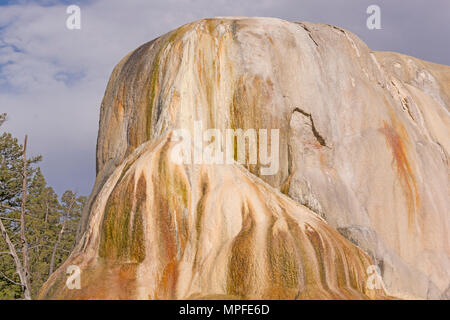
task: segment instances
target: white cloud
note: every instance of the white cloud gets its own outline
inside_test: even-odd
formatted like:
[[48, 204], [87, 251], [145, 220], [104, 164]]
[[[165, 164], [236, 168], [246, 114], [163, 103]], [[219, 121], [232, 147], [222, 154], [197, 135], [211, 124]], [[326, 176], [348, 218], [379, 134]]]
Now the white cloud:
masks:
[[[238, 15], [259, 16], [275, 16], [292, 20], [302, 20], [334, 23], [352, 30], [359, 29], [363, 30], [365, 25], [365, 1], [344, 2], [332, 0], [302, 1], [255, 1], [245, 0], [235, 1], [187, 0], [151, 1], [141, 0], [127, 1], [119, 0], [75, 1], [81, 8], [82, 30], [67, 30], [66, 25], [66, 6], [51, 0], [38, 2], [44, 6], [23, 1], [18, 5], [0, 6], [0, 112], [7, 112], [10, 118], [3, 128], [19, 137], [29, 133], [32, 152], [44, 155], [43, 169], [50, 183], [60, 192], [65, 188], [76, 188], [87, 194], [94, 180], [95, 156], [95, 147], [100, 103], [110, 74], [115, 64], [126, 54], [140, 45], [185, 23], [205, 17]], [[373, 33], [362, 33], [368, 40]], [[390, 17], [382, 7], [383, 17]], [[441, 5], [449, 7], [444, 0]]]
[[[56, 4], [46, 7], [36, 4], [21, 4], [0, 8], [0, 102], [1, 112], [8, 112], [9, 119], [2, 129], [12, 132], [19, 137], [29, 134], [31, 151], [44, 155], [43, 169], [50, 183], [58, 189], [77, 187], [87, 194], [95, 176], [95, 147], [100, 103], [111, 71], [116, 63], [130, 51], [142, 44], [185, 23], [211, 15], [211, 10], [206, 1], [133, 1], [133, 5], [124, 5], [123, 1], [101, 0], [80, 5], [82, 24], [81, 30], [67, 30], [66, 25], [66, 5]], [[220, 13], [227, 3], [221, 0], [215, 10]], [[86, 169], [84, 174], [73, 175], [80, 168]]]

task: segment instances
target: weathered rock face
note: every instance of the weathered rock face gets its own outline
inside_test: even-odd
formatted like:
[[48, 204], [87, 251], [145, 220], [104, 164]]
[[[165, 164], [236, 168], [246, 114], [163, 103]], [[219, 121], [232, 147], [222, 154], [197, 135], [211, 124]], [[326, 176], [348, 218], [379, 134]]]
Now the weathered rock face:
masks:
[[[298, 298], [384, 298], [390, 295], [405, 298], [444, 298], [450, 283], [449, 193], [450, 103], [450, 67], [437, 65], [399, 54], [374, 52], [348, 31], [328, 25], [289, 22], [267, 18], [217, 18], [198, 21], [184, 26], [138, 48], [122, 60], [113, 72], [102, 104], [97, 152], [97, 177], [80, 243], [68, 260], [51, 278], [41, 291], [41, 298], [119, 298], [168, 299], [221, 297], [293, 299]], [[201, 121], [204, 128], [229, 129], [279, 129], [279, 169], [274, 175], [261, 175], [261, 163], [247, 165], [175, 164], [169, 156], [175, 145], [173, 131], [181, 128], [194, 132], [194, 121]], [[65, 269], [74, 263], [82, 269], [82, 290], [67, 290]], [[379, 265], [386, 289], [371, 290], [366, 286], [368, 266]]]
[[166, 137], [142, 145], [115, 170], [99, 194], [92, 208], [93, 214], [81, 246], [67, 263], [78, 265], [82, 271], [81, 290], [68, 290], [65, 286], [65, 278], [60, 275], [53, 278], [44, 290], [42, 298], [117, 299], [244, 298], [284, 299], [307, 298], [381, 298], [385, 292], [366, 288], [366, 270], [372, 263], [368, 256], [325, 223], [322, 219], [236, 165], [189, 167], [174, 165], [170, 160], [171, 141]]

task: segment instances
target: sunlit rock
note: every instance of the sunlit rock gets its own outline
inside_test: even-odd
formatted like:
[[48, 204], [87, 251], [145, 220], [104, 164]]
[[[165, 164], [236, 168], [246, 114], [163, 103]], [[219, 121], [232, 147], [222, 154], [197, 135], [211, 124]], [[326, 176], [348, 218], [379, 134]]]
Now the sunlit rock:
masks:
[[[264, 299], [345, 298], [438, 298], [447, 296], [450, 280], [449, 196], [450, 104], [450, 67], [434, 64], [396, 53], [374, 52], [352, 33], [330, 25], [290, 22], [269, 18], [216, 18], [193, 22], [139, 47], [124, 58], [113, 71], [102, 103], [97, 150], [97, 180], [85, 216], [79, 243], [67, 262], [44, 285], [40, 298], [119, 299], [251, 298]], [[205, 129], [279, 129], [278, 171], [271, 175], [261, 175], [262, 164], [175, 164], [168, 156], [174, 147], [173, 134], [181, 128], [193, 133], [195, 121], [201, 121]], [[69, 290], [66, 286], [66, 267], [77, 264], [82, 270], [81, 290]], [[372, 264], [380, 269], [384, 284], [377, 289], [367, 288], [368, 268]]]

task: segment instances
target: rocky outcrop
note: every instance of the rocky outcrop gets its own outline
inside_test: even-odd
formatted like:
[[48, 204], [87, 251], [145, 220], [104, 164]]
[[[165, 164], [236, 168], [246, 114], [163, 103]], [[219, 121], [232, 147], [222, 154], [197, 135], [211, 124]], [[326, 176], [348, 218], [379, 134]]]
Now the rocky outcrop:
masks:
[[[449, 199], [450, 68], [394, 53], [374, 52], [350, 32], [333, 26], [308, 23], [293, 23], [271, 18], [217, 18], [201, 20], [184, 26], [144, 45], [129, 54], [114, 68], [102, 103], [97, 150], [97, 179], [84, 222], [82, 237], [69, 259], [44, 285], [40, 298], [139, 298], [148, 299], [215, 298], [243, 298], [294, 299], [385, 298], [389, 295], [404, 298], [444, 298], [450, 282]], [[179, 128], [194, 134], [198, 121], [207, 129], [279, 129], [278, 169], [274, 174], [264, 175], [265, 163], [252, 163], [247, 156], [244, 164], [175, 164], [170, 155], [176, 144], [173, 138]], [[83, 270], [81, 290], [69, 290], [65, 284], [67, 266], [76, 264]], [[368, 269], [373, 263], [380, 268], [385, 288], [371, 289], [367, 287]]]
[[170, 160], [171, 141], [167, 137], [142, 145], [115, 170], [99, 194], [92, 210], [93, 214], [81, 246], [68, 262], [83, 269], [81, 290], [67, 290], [64, 277], [53, 278], [55, 282], [45, 289], [43, 297], [86, 299], [141, 299], [240, 298], [287, 299], [316, 298], [329, 299], [362, 298], [383, 298], [383, 291], [366, 289], [366, 270], [372, 263], [366, 254], [346, 240], [316, 215], [279, 192], [237, 165], [217, 167], [213, 165], [196, 167], [175, 166]]

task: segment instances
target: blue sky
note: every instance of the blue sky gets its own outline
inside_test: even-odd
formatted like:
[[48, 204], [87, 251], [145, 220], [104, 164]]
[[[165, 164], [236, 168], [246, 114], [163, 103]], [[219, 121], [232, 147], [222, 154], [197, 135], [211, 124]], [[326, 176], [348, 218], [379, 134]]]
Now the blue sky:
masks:
[[[334, 24], [354, 32], [374, 50], [396, 51], [434, 62], [450, 65], [450, 0], [379, 0], [263, 0], [258, 1], [242, 0], [238, 1], [212, 0], [130, 0], [60, 1], [52, 0], [30, 1], [12, 1], [0, 0], [0, 112], [8, 112], [8, 122], [1, 129], [11, 132], [21, 139], [28, 133], [32, 153], [45, 156], [41, 166], [48, 181], [59, 193], [69, 188], [84, 194], [89, 194], [95, 178], [95, 151], [100, 103], [111, 71], [116, 63], [126, 54], [140, 45], [185, 23], [202, 18], [218, 16], [271, 16], [293, 21], [307, 21]], [[81, 9], [82, 30], [68, 30], [65, 24], [67, 18], [66, 9], [69, 4], [78, 4]], [[381, 7], [381, 30], [368, 30], [366, 26], [366, 7], [375, 3]]]

